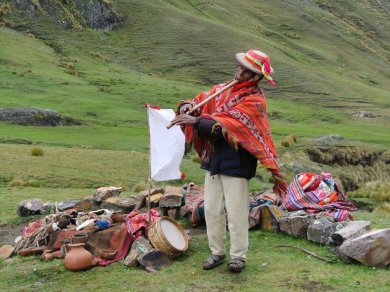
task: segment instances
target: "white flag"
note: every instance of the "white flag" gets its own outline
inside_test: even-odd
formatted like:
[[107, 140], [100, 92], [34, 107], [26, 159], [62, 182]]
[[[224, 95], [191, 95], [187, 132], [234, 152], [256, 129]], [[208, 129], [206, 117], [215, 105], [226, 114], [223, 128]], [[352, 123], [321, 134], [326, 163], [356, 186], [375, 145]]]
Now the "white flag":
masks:
[[157, 181], [161, 181], [179, 179], [181, 178], [181, 172], [179, 167], [184, 154], [185, 140], [184, 135], [179, 126], [175, 126], [168, 129], [166, 127], [175, 116], [173, 109], [157, 109], [148, 107], [148, 113], [150, 137], [150, 155], [151, 179]]

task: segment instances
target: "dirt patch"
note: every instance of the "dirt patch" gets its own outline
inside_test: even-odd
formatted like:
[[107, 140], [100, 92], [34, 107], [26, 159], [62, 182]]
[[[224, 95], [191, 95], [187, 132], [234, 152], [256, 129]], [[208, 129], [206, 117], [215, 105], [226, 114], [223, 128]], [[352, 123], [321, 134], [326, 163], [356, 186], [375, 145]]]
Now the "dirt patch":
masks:
[[2, 245], [9, 244], [14, 245], [14, 241], [16, 237], [20, 235], [20, 231], [25, 225], [26, 224], [13, 225], [7, 224], [4, 224], [0, 225], [0, 245]]

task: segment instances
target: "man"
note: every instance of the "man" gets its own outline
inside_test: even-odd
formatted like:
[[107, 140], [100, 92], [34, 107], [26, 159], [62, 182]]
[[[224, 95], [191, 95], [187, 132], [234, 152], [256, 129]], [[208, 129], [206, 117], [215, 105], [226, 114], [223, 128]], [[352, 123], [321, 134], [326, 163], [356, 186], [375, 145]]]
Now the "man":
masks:
[[272, 138], [266, 112], [266, 103], [262, 90], [257, 86], [260, 80], [264, 78], [274, 85], [271, 75], [273, 71], [268, 56], [261, 51], [250, 50], [246, 53], [236, 53], [236, 58], [239, 63], [234, 77], [237, 83], [205, 104], [191, 116], [185, 113], [199, 103], [226, 85], [226, 83], [215, 86], [208, 92], [201, 93], [189, 101], [183, 101], [179, 103], [179, 114], [170, 124], [183, 126], [186, 137], [186, 142], [192, 143], [202, 161], [201, 168], [206, 170], [205, 185], [205, 214], [209, 246], [212, 254], [203, 264], [203, 269], [211, 269], [224, 262], [225, 254], [226, 220], [225, 213], [226, 207], [231, 242], [230, 251], [231, 261], [227, 264], [230, 272], [239, 272], [245, 267], [246, 255], [248, 248], [248, 222], [249, 180], [256, 175], [257, 160], [272, 173], [275, 180], [274, 191], [279, 194], [285, 192], [287, 185], [282, 181], [276, 159], [277, 155]]

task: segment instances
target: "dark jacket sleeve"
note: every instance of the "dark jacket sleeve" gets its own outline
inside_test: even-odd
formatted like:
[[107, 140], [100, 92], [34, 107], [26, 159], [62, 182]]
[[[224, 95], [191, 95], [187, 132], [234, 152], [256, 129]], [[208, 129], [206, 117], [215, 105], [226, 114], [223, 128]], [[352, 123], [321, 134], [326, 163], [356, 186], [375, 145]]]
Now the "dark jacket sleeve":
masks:
[[215, 126], [217, 127], [214, 127], [217, 122], [215, 120], [204, 118], [197, 118], [194, 128], [196, 129], [199, 135], [209, 136], [213, 134], [217, 139], [222, 138], [222, 131], [221, 127]]

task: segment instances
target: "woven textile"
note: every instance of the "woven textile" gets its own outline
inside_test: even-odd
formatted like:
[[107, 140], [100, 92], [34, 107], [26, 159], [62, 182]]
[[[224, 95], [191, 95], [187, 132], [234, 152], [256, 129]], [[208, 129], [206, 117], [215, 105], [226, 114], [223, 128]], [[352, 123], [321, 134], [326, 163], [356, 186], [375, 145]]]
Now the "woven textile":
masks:
[[[345, 200], [345, 196], [338, 188], [336, 184], [332, 184], [334, 189], [329, 196], [333, 195], [334, 190], [337, 195], [336, 199], [332, 202], [324, 203], [324, 199], [323, 195], [324, 193], [323, 189], [307, 192], [304, 191], [299, 181], [299, 175], [297, 175], [291, 183], [288, 189], [288, 191], [284, 199], [284, 208], [289, 211], [303, 210], [307, 213], [313, 214], [318, 213], [322, 213], [325, 215], [332, 216], [335, 222], [343, 221], [347, 219], [353, 220], [351, 211], [357, 210], [351, 202]], [[328, 182], [333, 180], [328, 175], [323, 179]]]
[[204, 210], [204, 192], [202, 188], [193, 183], [190, 183], [185, 190], [184, 195], [185, 204], [184, 208], [186, 214], [190, 214], [190, 220], [193, 226], [197, 226], [203, 224], [205, 219]]
[[[221, 128], [225, 138], [231, 146], [237, 149], [239, 145], [245, 149], [260, 161], [260, 163], [272, 173], [275, 181], [274, 188], [274, 192], [280, 195], [284, 194], [287, 189], [287, 183], [282, 179], [277, 162], [277, 153], [273, 141], [268, 119], [266, 115], [266, 103], [265, 98], [261, 89], [257, 87], [258, 81], [249, 81], [236, 84], [213, 99], [201, 107], [199, 112], [201, 117], [207, 118], [215, 120]], [[185, 129], [186, 143], [192, 142], [199, 156], [203, 161], [207, 161], [213, 152], [213, 143], [202, 136], [198, 137], [196, 131], [188, 125]], [[195, 105], [199, 103], [223, 87], [227, 85], [227, 82], [213, 87], [209, 92], [203, 92], [198, 95], [191, 101], [182, 101], [179, 105], [190, 102]]]
[[[142, 214], [138, 212], [140, 211], [134, 211], [132, 212], [126, 216], [125, 220], [128, 232], [132, 238], [134, 240], [135, 240], [140, 236], [144, 234], [147, 234], [147, 231], [149, 226], [148, 217], [149, 217], [148, 213], [144, 213]], [[150, 211], [151, 215], [151, 222], [149, 223], [156, 221], [160, 216], [159, 212], [155, 209], [151, 209]]]

